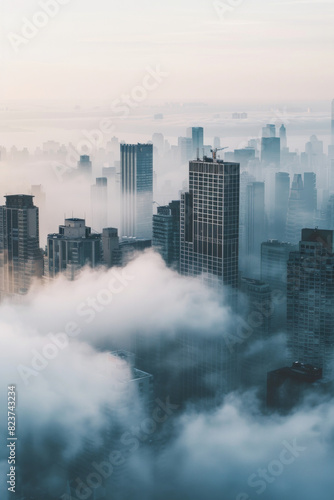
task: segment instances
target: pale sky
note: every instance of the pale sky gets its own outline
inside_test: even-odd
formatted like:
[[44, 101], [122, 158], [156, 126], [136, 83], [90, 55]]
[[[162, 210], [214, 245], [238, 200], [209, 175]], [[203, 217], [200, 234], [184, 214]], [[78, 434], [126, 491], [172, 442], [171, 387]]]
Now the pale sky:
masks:
[[45, 26], [37, 29], [30, 39], [14, 37], [23, 33], [24, 19], [33, 20], [41, 9], [41, 4], [58, 0], [1, 0], [0, 10], [1, 60], [0, 102], [12, 99], [114, 99], [141, 84], [148, 67], [159, 67], [170, 74], [150, 94], [149, 99], [215, 101], [240, 100], [244, 101], [301, 99], [314, 100], [333, 99], [334, 0], [290, 0], [170, 0], [162, 2], [149, 0], [60, 0], [59, 11], [52, 17], [45, 14], [38, 18]]

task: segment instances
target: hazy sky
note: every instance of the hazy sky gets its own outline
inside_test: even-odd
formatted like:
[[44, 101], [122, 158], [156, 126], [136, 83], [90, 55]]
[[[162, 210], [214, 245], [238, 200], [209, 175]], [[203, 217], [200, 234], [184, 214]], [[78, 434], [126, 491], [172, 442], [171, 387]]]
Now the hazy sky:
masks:
[[177, 100], [238, 100], [331, 99], [333, 95], [333, 82], [334, 70], [332, 66], [334, 1], [304, 0], [287, 1], [267, 0], [170, 0], [166, 2], [146, 0], [60, 0], [59, 11], [54, 17], [37, 17], [44, 26], [28, 39], [14, 39], [12, 34], [21, 35], [25, 19], [32, 20], [41, 9], [40, 4], [57, 0], [1, 0], [1, 67], [0, 98], [2, 102], [8, 99], [79, 99], [94, 98], [113, 99], [141, 84], [147, 67], [158, 65], [170, 75], [150, 94], [149, 99]]

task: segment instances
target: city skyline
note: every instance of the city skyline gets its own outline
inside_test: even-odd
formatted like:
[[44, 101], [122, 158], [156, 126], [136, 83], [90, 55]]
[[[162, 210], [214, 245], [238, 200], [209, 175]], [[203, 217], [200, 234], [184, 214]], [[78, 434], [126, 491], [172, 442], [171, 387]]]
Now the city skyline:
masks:
[[0, 400], [0, 496], [2, 500], [251, 500], [260, 497], [272, 500], [332, 500], [334, 451], [334, 108], [332, 59], [334, 7], [332, 0], [171, 0], [167, 4], [133, 0], [92, 2], [88, 0], [3, 0], [0, 5], [1, 80], [0, 85]]

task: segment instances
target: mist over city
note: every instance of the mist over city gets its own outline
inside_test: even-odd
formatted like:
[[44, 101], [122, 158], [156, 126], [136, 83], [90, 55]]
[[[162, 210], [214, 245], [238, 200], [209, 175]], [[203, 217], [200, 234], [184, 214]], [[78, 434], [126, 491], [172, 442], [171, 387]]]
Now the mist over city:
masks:
[[160, 4], [147, 1], [3, 0], [0, 7], [2, 72], [0, 83], [0, 444], [0, 498], [8, 500], [293, 500], [332, 500], [334, 453], [334, 98], [332, 65], [334, 5], [331, 1], [295, 0], [181, 0]]

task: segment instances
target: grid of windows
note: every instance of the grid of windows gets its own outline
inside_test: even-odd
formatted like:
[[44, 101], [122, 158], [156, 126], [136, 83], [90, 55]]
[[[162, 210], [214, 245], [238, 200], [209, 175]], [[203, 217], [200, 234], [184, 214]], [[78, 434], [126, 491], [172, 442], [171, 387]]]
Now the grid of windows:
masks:
[[[189, 189], [191, 204], [190, 210], [186, 192], [182, 195], [181, 208], [181, 273], [185, 275], [195, 275], [204, 274], [208, 280], [216, 283], [220, 281], [233, 287], [237, 287], [238, 275], [238, 250], [239, 228], [239, 164], [218, 162], [192, 161], [189, 167]], [[192, 238], [186, 238], [186, 234], [190, 234]]]
[[287, 320], [289, 336], [289, 351], [291, 360], [310, 364], [316, 367], [322, 368], [324, 377], [333, 377], [332, 368], [334, 360], [333, 350], [334, 346], [334, 256], [328, 252], [321, 243], [311, 243], [302, 241], [300, 245], [299, 251], [290, 253], [287, 269], [288, 282], [287, 287]]

